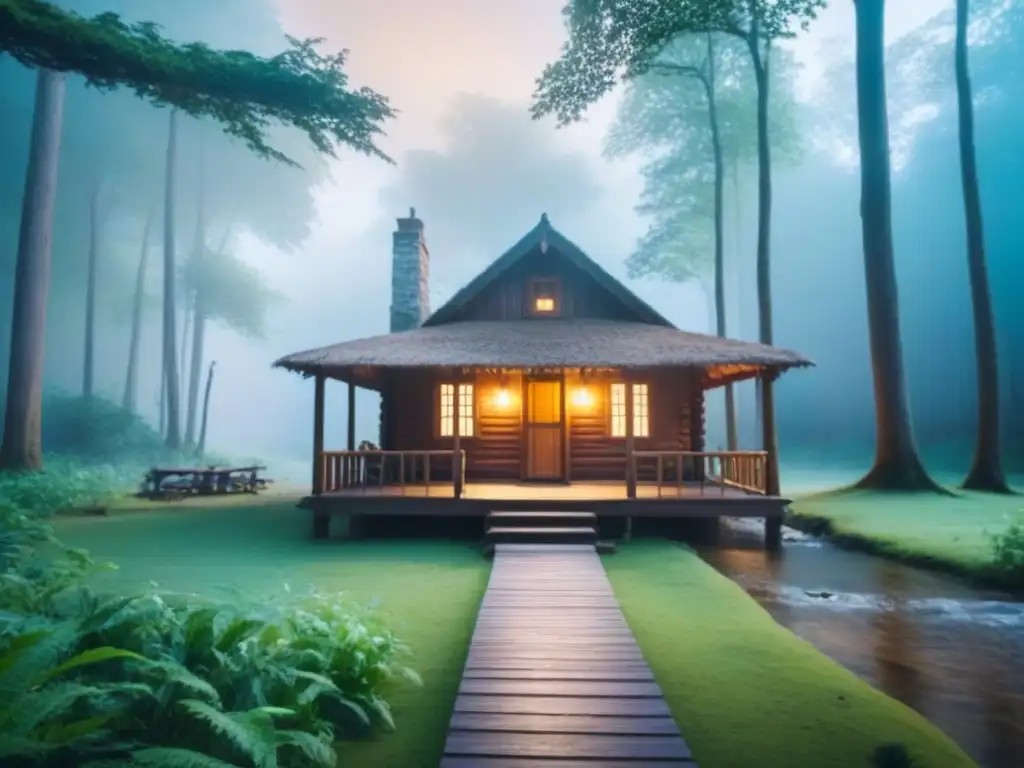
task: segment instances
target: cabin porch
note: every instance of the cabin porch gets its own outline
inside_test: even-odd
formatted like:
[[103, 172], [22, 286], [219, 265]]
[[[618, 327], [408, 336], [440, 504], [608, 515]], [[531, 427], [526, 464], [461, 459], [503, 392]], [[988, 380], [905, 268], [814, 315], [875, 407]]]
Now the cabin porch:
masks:
[[634, 523], [670, 526], [672, 520], [703, 520], [714, 524], [722, 517], [749, 517], [766, 519], [766, 546], [776, 548], [788, 499], [767, 493], [768, 454], [762, 451], [707, 452], [689, 451], [634, 451], [628, 456], [626, 477], [620, 480], [556, 482], [490, 481], [465, 477], [465, 451], [321, 451], [314, 493], [301, 504], [314, 512], [314, 536], [326, 538], [332, 517], [401, 519], [460, 518], [472, 526], [494, 511], [583, 511], [595, 513], [603, 530], [617, 536], [632, 530]]

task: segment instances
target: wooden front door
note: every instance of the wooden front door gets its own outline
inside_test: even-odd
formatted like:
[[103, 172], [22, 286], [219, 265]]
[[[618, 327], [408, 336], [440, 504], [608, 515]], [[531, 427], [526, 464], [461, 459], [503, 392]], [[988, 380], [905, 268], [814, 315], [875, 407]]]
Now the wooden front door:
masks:
[[562, 405], [562, 382], [558, 380], [528, 380], [525, 402], [526, 480], [564, 480], [563, 461], [563, 439], [564, 417]]

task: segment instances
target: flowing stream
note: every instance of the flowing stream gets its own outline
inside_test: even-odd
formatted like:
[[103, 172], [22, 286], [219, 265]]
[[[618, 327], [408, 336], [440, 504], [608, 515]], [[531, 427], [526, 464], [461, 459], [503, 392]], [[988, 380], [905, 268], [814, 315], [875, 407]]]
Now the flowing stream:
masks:
[[1000, 593], [974, 589], [953, 579], [893, 563], [864, 554], [848, 552], [786, 528], [784, 552], [774, 556], [764, 551], [760, 528], [736, 520], [729, 528], [719, 548], [701, 551], [704, 559], [745, 588], [777, 621], [879, 689], [914, 708], [950, 736], [984, 768], [1018, 768], [1024, 765], [1024, 603]]

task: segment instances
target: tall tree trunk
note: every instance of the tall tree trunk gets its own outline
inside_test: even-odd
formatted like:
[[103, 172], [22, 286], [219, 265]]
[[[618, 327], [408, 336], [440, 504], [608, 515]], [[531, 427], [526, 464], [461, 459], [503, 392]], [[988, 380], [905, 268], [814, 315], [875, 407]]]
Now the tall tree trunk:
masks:
[[987, 271], [983, 224], [974, 139], [974, 115], [968, 56], [969, 0], [956, 0], [956, 17], [955, 67], [958, 103], [960, 160], [967, 239], [968, 264], [974, 326], [978, 408], [976, 442], [972, 465], [962, 485], [964, 489], [1005, 493], [1010, 492], [1002, 467], [1000, 444], [998, 356], [993, 309]]
[[0, 454], [0, 468], [17, 471], [37, 471], [43, 469], [41, 420], [46, 317], [51, 264], [52, 224], [57, 190], [65, 83], [63, 74], [41, 69], [38, 73], [28, 165], [23, 196], [15, 277], [4, 430]]
[[200, 377], [203, 360], [205, 336], [205, 324], [207, 311], [203, 285], [203, 273], [205, 268], [206, 250], [206, 212], [205, 187], [201, 157], [199, 194], [197, 196], [198, 207], [192, 254], [194, 279], [192, 299], [193, 319], [193, 327], [190, 370], [189, 370], [185, 434], [185, 445], [196, 446], [196, 428]]
[[769, 112], [770, 84], [767, 52], [762, 56], [759, 26], [755, 26], [754, 32], [749, 39], [757, 90], [757, 143], [758, 165], [758, 220], [757, 243], [757, 281], [758, 297], [759, 341], [769, 345], [773, 343], [770, 246], [771, 236], [772, 195], [771, 172], [771, 150], [769, 132]]
[[[184, 302], [182, 311], [181, 346], [178, 372], [179, 374], [179, 391], [184, 392], [188, 381], [187, 372], [188, 351], [189, 347], [188, 341], [190, 330], [190, 322], [194, 313], [195, 300], [194, 296], [188, 296]], [[188, 439], [186, 436], [184, 444], [188, 445]]]
[[137, 396], [138, 360], [141, 341], [141, 336], [145, 290], [145, 279], [148, 263], [149, 243], [153, 217], [152, 213], [147, 216], [144, 227], [140, 254], [134, 290], [131, 333], [123, 404], [123, 408], [132, 413], [136, 412]]
[[162, 437], [166, 437], [167, 421], [166, 396], [167, 382], [165, 361], [161, 360], [161, 364], [160, 387], [158, 403], [159, 415], [159, 431]]
[[206, 318], [205, 302], [200, 291], [196, 298], [192, 350], [191, 367], [188, 391], [188, 406], [186, 430], [186, 444], [195, 445], [195, 430], [197, 418], [200, 375], [204, 354]]
[[99, 201], [101, 185], [97, 179], [91, 191], [89, 213], [89, 243], [88, 247], [84, 351], [82, 395], [86, 399], [91, 399], [94, 393], [95, 318], [98, 259], [100, 239], [100, 222]]
[[[770, 86], [768, 63], [768, 49], [762, 57], [760, 26], [755, 15], [755, 22], [748, 40], [755, 77], [757, 97], [758, 210], [757, 249], [756, 261], [758, 318], [758, 338], [761, 343], [771, 345], [773, 341], [770, 250], [772, 198], [771, 171], [771, 151], [769, 133], [769, 109]], [[762, 450], [771, 451], [775, 449], [773, 445], [764, 444], [765, 431], [761, 427], [766, 416], [763, 412], [762, 381], [760, 377], [755, 381], [757, 431], [761, 436]]]
[[177, 374], [175, 280], [175, 198], [177, 135], [177, 110], [170, 110], [166, 163], [164, 225], [164, 266], [163, 345], [164, 377], [166, 384], [166, 429], [165, 444], [168, 450], [181, 450], [179, 382]]
[[[724, 235], [724, 194], [725, 176], [723, 152], [717, 108], [715, 47], [713, 34], [706, 33], [708, 63], [707, 76], [704, 82], [708, 104], [708, 112], [714, 160], [714, 220], [715, 244], [714, 263], [716, 335], [724, 338], [726, 334], [726, 309]], [[737, 436], [735, 401], [732, 386], [728, 385], [725, 392], [725, 407], [727, 446], [728, 450], [736, 450]]]
[[203, 404], [201, 426], [198, 443], [197, 453], [200, 458], [205, 454], [209, 407], [215, 366], [217, 362], [211, 361], [208, 372]]
[[911, 425], [903, 360], [897, 286], [894, 262], [891, 217], [891, 177], [884, 60], [884, 0], [855, 0], [856, 18], [856, 63], [861, 184], [861, 212], [869, 327], [869, 338], [876, 410], [876, 451], [873, 466], [856, 487], [892, 490], [942, 490], [929, 476], [919, 457]]

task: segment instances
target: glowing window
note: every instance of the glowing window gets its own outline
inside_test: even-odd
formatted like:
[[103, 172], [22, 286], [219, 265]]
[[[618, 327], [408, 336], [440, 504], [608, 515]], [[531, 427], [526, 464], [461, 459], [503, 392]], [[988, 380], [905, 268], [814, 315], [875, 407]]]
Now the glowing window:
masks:
[[[612, 383], [610, 391], [610, 432], [612, 437], [626, 437], [627, 416], [626, 383]], [[644, 438], [649, 437], [650, 420], [649, 413], [649, 388], [647, 384], [633, 384], [633, 437]]]
[[559, 315], [559, 293], [557, 280], [551, 279], [532, 279], [529, 284], [530, 290], [529, 301], [532, 314]]
[[474, 384], [442, 384], [439, 389], [439, 432], [442, 437], [450, 437], [455, 435], [455, 387], [458, 386], [459, 401], [458, 416], [458, 432], [461, 437], [472, 437], [474, 433]]

